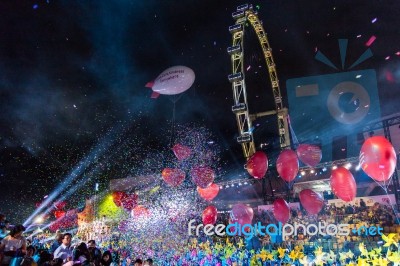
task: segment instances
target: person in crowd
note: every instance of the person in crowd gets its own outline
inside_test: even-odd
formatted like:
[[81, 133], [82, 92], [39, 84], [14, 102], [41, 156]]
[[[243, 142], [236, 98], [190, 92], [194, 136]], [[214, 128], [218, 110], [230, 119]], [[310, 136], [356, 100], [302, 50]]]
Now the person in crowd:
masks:
[[112, 261], [112, 257], [111, 252], [107, 250], [107, 251], [104, 252], [101, 259], [100, 264], [102, 266], [116, 266], [116, 264]]
[[11, 230], [9, 235], [4, 238], [1, 242], [0, 247], [0, 254], [2, 254], [2, 257], [0, 259], [2, 265], [9, 265], [12, 258], [15, 257], [21, 257], [25, 255], [26, 253], [26, 239], [21, 234], [25, 231], [25, 227], [22, 225], [16, 225]]
[[366, 203], [365, 202], [361, 197], [360, 202], [360, 206], [361, 210], [365, 210], [366, 208]]
[[138, 258], [138, 259], [135, 260], [134, 265], [135, 266], [142, 266], [143, 262], [142, 260]]
[[[41, 250], [37, 253], [39, 253], [39, 258], [37, 262], [38, 265], [41, 266], [47, 264], [51, 261], [53, 256], [46, 250]], [[61, 264], [62, 264], [62, 260], [60, 259], [61, 260]]]
[[95, 266], [99, 266], [102, 256], [100, 249], [97, 248], [95, 240], [89, 240], [88, 244], [89, 258], [90, 263], [94, 264]]
[[143, 265], [146, 266], [153, 266], [153, 260], [150, 258], [149, 258], [145, 260]]
[[73, 265], [73, 261], [70, 261], [64, 264], [63, 265], [63, 260], [59, 258], [55, 259], [49, 261], [42, 265], [47, 266], [60, 266], [64, 265], [67, 266], [69, 263], [71, 266]]
[[87, 266], [90, 264], [89, 261], [89, 251], [87, 247], [86, 243], [82, 242], [73, 250], [73, 261], [75, 262], [79, 262], [80, 265]]
[[20, 265], [21, 266], [37, 266], [37, 264], [34, 259], [33, 257], [36, 251], [35, 247], [34, 247], [31, 245], [27, 247], [27, 252]]
[[53, 243], [52, 244], [50, 250], [51, 253], [54, 253], [57, 248], [62, 244], [63, 234], [59, 232], [58, 232]]
[[71, 246], [72, 235], [69, 233], [65, 233], [63, 236], [62, 243], [54, 252], [54, 259], [62, 259], [64, 263], [65, 263], [72, 260], [73, 256], [73, 249]]
[[7, 232], [10, 232], [12, 228], [12, 227], [10, 223], [10, 221], [6, 220], [5, 219], [4, 223], [6, 227]]

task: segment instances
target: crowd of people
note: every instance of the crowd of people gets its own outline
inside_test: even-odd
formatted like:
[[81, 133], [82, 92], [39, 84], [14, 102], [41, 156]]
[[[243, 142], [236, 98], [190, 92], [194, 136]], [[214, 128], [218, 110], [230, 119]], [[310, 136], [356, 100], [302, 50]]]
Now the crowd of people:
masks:
[[[16, 225], [12, 226], [5, 220], [5, 216], [0, 214], [0, 226], [2, 230], [0, 238], [1, 242], [0, 247], [0, 264], [3, 266], [78, 266], [115, 266], [120, 265], [117, 254], [111, 249], [100, 249], [96, 244], [96, 240], [89, 240], [87, 243], [83, 242], [72, 242], [73, 236], [71, 233], [56, 233], [55, 237], [47, 237], [49, 233], [45, 232], [27, 237], [23, 235], [26, 228], [22, 225]], [[133, 259], [127, 257], [124, 261], [124, 266], [136, 266], [153, 265], [153, 258], [148, 258], [144, 260], [140, 258]]]
[[[377, 247], [380, 237], [372, 237], [351, 232], [349, 236], [323, 237], [317, 235], [311, 236], [301, 232], [285, 239], [268, 236], [254, 236], [250, 238], [240, 237], [224, 237], [200, 235], [194, 238], [180, 238], [187, 241], [172, 245], [172, 239], [163, 239], [143, 241], [146, 237], [146, 232], [136, 232], [132, 234], [118, 232], [118, 226], [106, 225], [109, 230], [100, 230], [102, 236], [97, 240], [80, 237], [76, 230], [68, 233], [43, 231], [26, 234], [24, 226], [20, 225], [10, 226], [4, 215], [0, 215], [0, 256], [1, 266], [78, 266], [128, 266], [151, 265], [166, 265], [233, 265], [241, 261], [247, 263], [240, 263], [235, 265], [251, 265], [250, 261], [258, 256], [264, 250], [273, 251], [283, 247], [289, 251], [295, 247], [301, 247], [303, 254], [312, 253], [317, 247], [321, 247], [324, 251], [346, 252], [351, 251], [357, 253], [359, 243], [373, 243], [370, 247]], [[350, 228], [364, 226], [368, 227], [373, 225], [382, 227], [384, 234], [395, 233], [399, 236], [400, 226], [391, 206], [376, 203], [372, 206], [367, 206], [361, 201], [360, 206], [349, 205], [340, 207], [333, 205], [326, 205], [318, 216], [308, 215], [303, 209], [292, 209], [288, 224], [300, 223], [305, 225], [321, 221], [338, 224], [343, 223], [350, 224]], [[269, 224], [277, 223], [271, 211], [263, 211], [256, 214], [253, 221]], [[219, 215], [217, 223], [229, 224], [229, 214]]]
[[[329, 250], [343, 250], [354, 249], [361, 241], [370, 246], [377, 246], [377, 242], [381, 239], [379, 235], [373, 235], [367, 234], [363, 228], [369, 228], [373, 226], [382, 228], [383, 234], [396, 233], [400, 233], [400, 225], [392, 207], [387, 205], [376, 202], [371, 206], [367, 206], [361, 198], [360, 206], [350, 205], [350, 204], [338, 207], [333, 204], [325, 206], [318, 215], [310, 215], [303, 209], [292, 209], [290, 218], [287, 223], [292, 224], [301, 224], [305, 225], [312, 224], [317, 224], [322, 221], [326, 224], [349, 224], [350, 234], [347, 236], [333, 236], [327, 235], [323, 237], [316, 235], [307, 235], [300, 229], [297, 235], [286, 236], [286, 238], [281, 240], [285, 243], [289, 243], [293, 245], [311, 246], [320, 245]], [[256, 219], [264, 224], [277, 223], [273, 215], [272, 211], [262, 211]], [[263, 246], [270, 244], [272, 240], [268, 235], [260, 239]], [[358, 228], [362, 228], [359, 235]]]

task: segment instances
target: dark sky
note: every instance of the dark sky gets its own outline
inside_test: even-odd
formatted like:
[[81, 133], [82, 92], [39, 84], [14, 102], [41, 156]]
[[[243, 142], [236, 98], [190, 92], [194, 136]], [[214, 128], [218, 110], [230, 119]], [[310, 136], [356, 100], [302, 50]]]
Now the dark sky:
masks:
[[[184, 125], [212, 135], [211, 140], [222, 150], [218, 164], [219, 180], [227, 180], [231, 169], [243, 169], [244, 160], [240, 147], [236, 142], [237, 132], [235, 117], [231, 111], [232, 90], [227, 78], [231, 68], [226, 48], [232, 44], [228, 27], [235, 23], [230, 14], [243, 2], [235, 1], [154, 0], [138, 1], [105, 1], [5, 0], [0, 2], [0, 193], [0, 213], [3, 209], [11, 216], [23, 219], [32, 211], [35, 202], [39, 201], [62, 181], [66, 182], [70, 172], [92, 152], [96, 153], [82, 175], [66, 187], [88, 180], [86, 190], [77, 190], [70, 200], [75, 204], [81, 204], [82, 198], [93, 194], [93, 182], [100, 182], [103, 189], [109, 179], [159, 171], [165, 162], [159, 159], [160, 150], [167, 150], [178, 132], [176, 125]], [[313, 59], [318, 49], [336, 64], [340, 65], [338, 39], [349, 39], [346, 62], [354, 62], [367, 48], [365, 44], [373, 34], [377, 39], [370, 47], [374, 56], [354, 69], [374, 68], [377, 73], [382, 116], [397, 112], [400, 77], [400, 3], [396, 1], [284, 1], [273, 0], [253, 2], [269, 38], [278, 72], [283, 98], [287, 107], [285, 80], [297, 77], [333, 73], [337, 71]], [[247, 27], [245, 41], [245, 64], [251, 67], [246, 74], [250, 98], [249, 106], [256, 111], [266, 111], [274, 108], [264, 62], [255, 34]], [[193, 69], [196, 75], [194, 86], [178, 97], [161, 96], [156, 100], [150, 99], [151, 91], [143, 86], [164, 70], [175, 65], [184, 65]], [[267, 119], [260, 122], [258, 134], [264, 143], [276, 143], [275, 124]], [[9, 209], [17, 205], [24, 210], [17, 215]]]

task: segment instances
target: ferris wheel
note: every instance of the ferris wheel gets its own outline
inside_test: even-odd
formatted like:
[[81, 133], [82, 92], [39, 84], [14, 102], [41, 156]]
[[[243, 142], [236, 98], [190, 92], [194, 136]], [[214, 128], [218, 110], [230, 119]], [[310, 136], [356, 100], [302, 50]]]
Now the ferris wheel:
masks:
[[[233, 12], [232, 16], [236, 23], [228, 28], [232, 36], [232, 46], [228, 47], [227, 52], [231, 57], [232, 73], [227, 77], [232, 84], [234, 103], [232, 110], [236, 117], [239, 134], [237, 140], [242, 146], [244, 157], [247, 159], [256, 152], [256, 148], [252, 131], [252, 122], [259, 117], [270, 115], [277, 115], [280, 146], [282, 150], [290, 145], [290, 141], [288, 127], [288, 109], [283, 107], [276, 67], [272, 55], [272, 50], [269, 44], [267, 36], [255, 10], [254, 11], [252, 5], [245, 4], [237, 7], [237, 11]], [[264, 56], [272, 88], [275, 105], [275, 110], [267, 111], [259, 113], [250, 114], [247, 96], [244, 67], [244, 37], [245, 29], [244, 25], [248, 22], [253, 27], [247, 27], [254, 29], [256, 34]]]

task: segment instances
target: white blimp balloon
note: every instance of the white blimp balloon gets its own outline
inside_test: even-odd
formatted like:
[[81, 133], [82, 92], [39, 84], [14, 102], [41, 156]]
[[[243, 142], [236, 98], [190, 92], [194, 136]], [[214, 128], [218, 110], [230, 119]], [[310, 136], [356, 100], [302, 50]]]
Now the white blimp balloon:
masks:
[[191, 87], [194, 82], [195, 78], [195, 74], [192, 69], [185, 66], [174, 66], [169, 68], [164, 71], [153, 81], [146, 84], [146, 87], [151, 88], [153, 91], [151, 98], [157, 98], [160, 94], [169, 95], [173, 95], [181, 93], [185, 91]]

